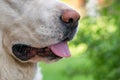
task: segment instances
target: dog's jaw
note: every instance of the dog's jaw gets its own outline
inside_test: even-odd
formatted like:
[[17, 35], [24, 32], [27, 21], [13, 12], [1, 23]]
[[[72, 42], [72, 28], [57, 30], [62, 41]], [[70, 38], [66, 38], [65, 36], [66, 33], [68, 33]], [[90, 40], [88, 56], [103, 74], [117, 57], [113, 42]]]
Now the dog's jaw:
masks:
[[12, 50], [13, 54], [15, 57], [16, 58], [21, 61], [27, 62], [25, 61], [37, 62], [41, 61], [48, 62], [52, 62], [57, 61], [63, 58], [64, 57], [70, 57], [70, 52], [66, 41], [62, 42], [52, 45], [48, 46], [47, 46], [44, 48], [37, 48], [33, 47], [23, 44], [19, 44], [13, 45]]

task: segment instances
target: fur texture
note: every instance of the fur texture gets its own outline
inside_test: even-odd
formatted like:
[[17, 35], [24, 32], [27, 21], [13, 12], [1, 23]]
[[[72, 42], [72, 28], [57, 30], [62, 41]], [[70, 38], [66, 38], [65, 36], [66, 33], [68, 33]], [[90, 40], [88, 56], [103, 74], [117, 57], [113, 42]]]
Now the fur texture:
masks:
[[41, 57], [35, 56], [33, 58], [26, 61], [25, 62], [20, 60], [17, 58], [16, 58], [11, 49], [14, 44], [22, 43], [23, 44], [31, 45], [34, 47], [39, 47], [39, 48], [48, 46], [54, 44], [58, 43], [66, 38], [65, 37], [65, 36], [68, 32], [68, 30], [65, 25], [62, 24], [59, 18], [63, 10], [69, 9], [67, 10], [72, 10], [71, 8], [60, 2], [55, 0], [0, 0], [0, 43], [0, 80], [31, 80], [35, 79], [35, 75], [37, 71], [37, 63], [35, 63], [40, 61], [49, 62], [53, 62], [49, 60], [49, 59]]

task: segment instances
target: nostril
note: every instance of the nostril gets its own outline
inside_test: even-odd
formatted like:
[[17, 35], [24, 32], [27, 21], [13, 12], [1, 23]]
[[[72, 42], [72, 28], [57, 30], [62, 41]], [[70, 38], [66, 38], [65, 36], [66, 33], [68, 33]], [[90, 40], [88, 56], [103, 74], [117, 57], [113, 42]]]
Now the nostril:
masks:
[[74, 21], [71, 17], [68, 22], [69, 23], [73, 23]]
[[67, 18], [62, 16], [59, 18], [63, 21], [61, 22], [68, 23], [73, 23], [74, 21], [74, 19], [72, 18]]
[[61, 21], [67, 24], [73, 24], [77, 22], [78, 22], [78, 21], [80, 17], [79, 13], [71, 9], [66, 9], [68, 10], [64, 10], [62, 13], [61, 18], [60, 16]]

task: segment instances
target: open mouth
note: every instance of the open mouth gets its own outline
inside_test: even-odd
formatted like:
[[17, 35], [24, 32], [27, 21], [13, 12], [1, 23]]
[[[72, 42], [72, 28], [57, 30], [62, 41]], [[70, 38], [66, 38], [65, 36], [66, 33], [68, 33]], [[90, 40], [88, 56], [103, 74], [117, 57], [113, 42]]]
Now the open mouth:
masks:
[[60, 59], [64, 57], [70, 57], [70, 52], [68, 47], [67, 42], [62, 42], [57, 44], [56, 44], [46, 47], [42, 48], [38, 48], [32, 47], [28, 45], [22, 44], [16, 44], [12, 46], [12, 51], [14, 55], [18, 58], [23, 61], [26, 61], [36, 56], [36, 55], [43, 58], [48, 58], [50, 60], [56, 59]]

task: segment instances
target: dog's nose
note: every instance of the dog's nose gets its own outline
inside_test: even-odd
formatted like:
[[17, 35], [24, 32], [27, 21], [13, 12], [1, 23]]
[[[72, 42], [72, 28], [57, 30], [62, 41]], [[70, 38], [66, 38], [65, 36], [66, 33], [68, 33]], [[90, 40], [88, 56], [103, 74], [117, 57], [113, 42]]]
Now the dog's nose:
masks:
[[76, 27], [75, 26], [80, 18], [80, 17], [79, 13], [74, 10], [72, 10], [66, 9], [68, 10], [64, 10], [62, 13], [61, 18], [62, 22], [63, 22], [67, 25], [72, 27]]
[[64, 37], [64, 40], [67, 41], [72, 40], [75, 34], [76, 34], [78, 23], [78, 19], [79, 21], [80, 17], [79, 13], [74, 10], [70, 9], [65, 10], [63, 11], [61, 16], [60, 17], [61, 20], [64, 26], [65, 25], [67, 28], [66, 27], [67, 31]]

